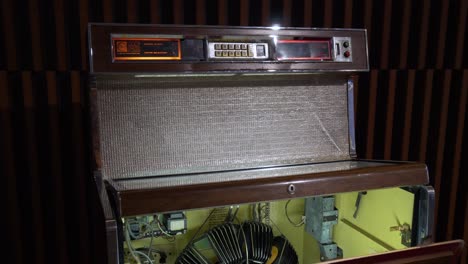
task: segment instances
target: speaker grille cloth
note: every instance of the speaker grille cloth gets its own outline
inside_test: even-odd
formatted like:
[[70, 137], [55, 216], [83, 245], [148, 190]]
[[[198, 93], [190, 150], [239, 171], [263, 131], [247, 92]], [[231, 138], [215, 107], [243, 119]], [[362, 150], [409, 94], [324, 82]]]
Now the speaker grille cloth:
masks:
[[276, 165], [289, 165], [349, 159], [346, 81], [317, 76], [302, 76], [287, 75], [283, 76], [221, 76], [162, 78], [138, 78], [129, 76], [97, 78], [97, 96], [102, 165], [103, 177], [115, 179], [134, 177], [168, 175], [255, 168]]

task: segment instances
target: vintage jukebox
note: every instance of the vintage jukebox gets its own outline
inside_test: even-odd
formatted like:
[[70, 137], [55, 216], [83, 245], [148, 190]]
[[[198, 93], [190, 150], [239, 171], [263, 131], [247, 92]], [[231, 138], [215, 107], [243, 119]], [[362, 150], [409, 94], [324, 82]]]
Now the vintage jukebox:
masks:
[[353, 74], [368, 70], [366, 30], [355, 29], [208, 27], [107, 24], [89, 24], [91, 119], [96, 182], [106, 220], [108, 257], [109, 263], [276, 263], [314, 263], [324, 261], [358, 263], [397, 261], [408, 263], [455, 261], [463, 246], [462, 241], [431, 244], [434, 192], [428, 185], [428, 174], [425, 164], [405, 162], [363, 160], [357, 159], [354, 133]]

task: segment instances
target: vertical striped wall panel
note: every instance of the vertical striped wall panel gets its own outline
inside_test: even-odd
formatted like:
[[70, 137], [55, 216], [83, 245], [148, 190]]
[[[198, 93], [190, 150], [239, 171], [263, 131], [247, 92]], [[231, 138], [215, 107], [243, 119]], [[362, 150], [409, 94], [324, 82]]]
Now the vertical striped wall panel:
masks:
[[0, 4], [0, 125], [0, 174], [5, 180], [8, 213], [6, 219], [9, 251], [16, 263], [103, 263], [103, 244], [101, 216], [91, 178], [86, 81], [88, 65], [86, 30], [88, 22], [106, 22], [216, 25], [269, 26], [275, 24], [287, 26], [368, 28], [371, 72], [359, 75], [356, 99], [358, 156], [364, 158], [424, 161], [428, 164], [432, 184], [437, 190], [436, 240], [461, 238], [468, 242], [468, 167], [467, 108], [468, 86], [467, 17], [468, 1], [464, 0], [290, 0], [94, 0], [3, 0]]

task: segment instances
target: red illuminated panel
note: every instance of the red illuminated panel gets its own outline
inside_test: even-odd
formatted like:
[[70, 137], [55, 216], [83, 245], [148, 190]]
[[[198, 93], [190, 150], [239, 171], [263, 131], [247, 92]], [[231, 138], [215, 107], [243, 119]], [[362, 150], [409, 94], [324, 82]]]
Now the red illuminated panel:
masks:
[[329, 40], [278, 40], [276, 48], [277, 60], [310, 60], [314, 61], [331, 60], [331, 49]]
[[180, 39], [151, 38], [112, 38], [112, 53], [114, 61], [129, 61], [152, 60], [181, 60], [181, 50]]

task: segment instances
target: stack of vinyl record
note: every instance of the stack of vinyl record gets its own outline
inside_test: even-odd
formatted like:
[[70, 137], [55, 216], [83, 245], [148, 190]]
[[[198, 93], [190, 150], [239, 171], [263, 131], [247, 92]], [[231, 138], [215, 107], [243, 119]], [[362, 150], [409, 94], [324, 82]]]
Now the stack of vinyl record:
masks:
[[207, 233], [208, 238], [219, 259], [221, 263], [230, 264], [234, 264], [241, 263], [243, 258], [239, 241], [237, 233], [238, 227], [231, 223], [225, 223], [214, 228]]
[[184, 249], [184, 250], [177, 259], [176, 263], [185, 264], [210, 264], [206, 258], [197, 250], [193, 247], [188, 247]]
[[283, 236], [278, 236], [273, 239], [273, 245], [271, 250], [272, 254], [271, 258], [267, 261], [267, 264], [297, 264], [298, 262], [298, 257], [294, 249], [289, 241]]
[[249, 260], [248, 264], [249, 263], [262, 263], [266, 262], [269, 258], [271, 253], [271, 249], [273, 241], [273, 233], [272, 228], [268, 225], [262, 223], [256, 222], [244, 222], [242, 225], [242, 229], [240, 235], [240, 240], [243, 247], [243, 260]]
[[199, 252], [193, 246], [189, 246], [184, 249], [184, 250], [179, 256], [176, 262], [176, 263], [183, 264], [210, 264], [210, 262]]
[[[273, 237], [273, 232], [271, 226], [263, 223], [253, 221], [249, 221], [238, 225], [230, 223], [226, 223], [216, 226], [205, 234], [201, 239], [207, 239], [214, 253], [213, 257], [217, 258], [216, 263], [227, 264], [258, 264], [262, 263], [271, 264], [298, 264], [298, 259], [297, 254], [288, 240], [283, 236]], [[176, 264], [210, 264], [215, 260], [210, 261], [196, 249], [193, 243], [187, 246], [178, 258]]]

